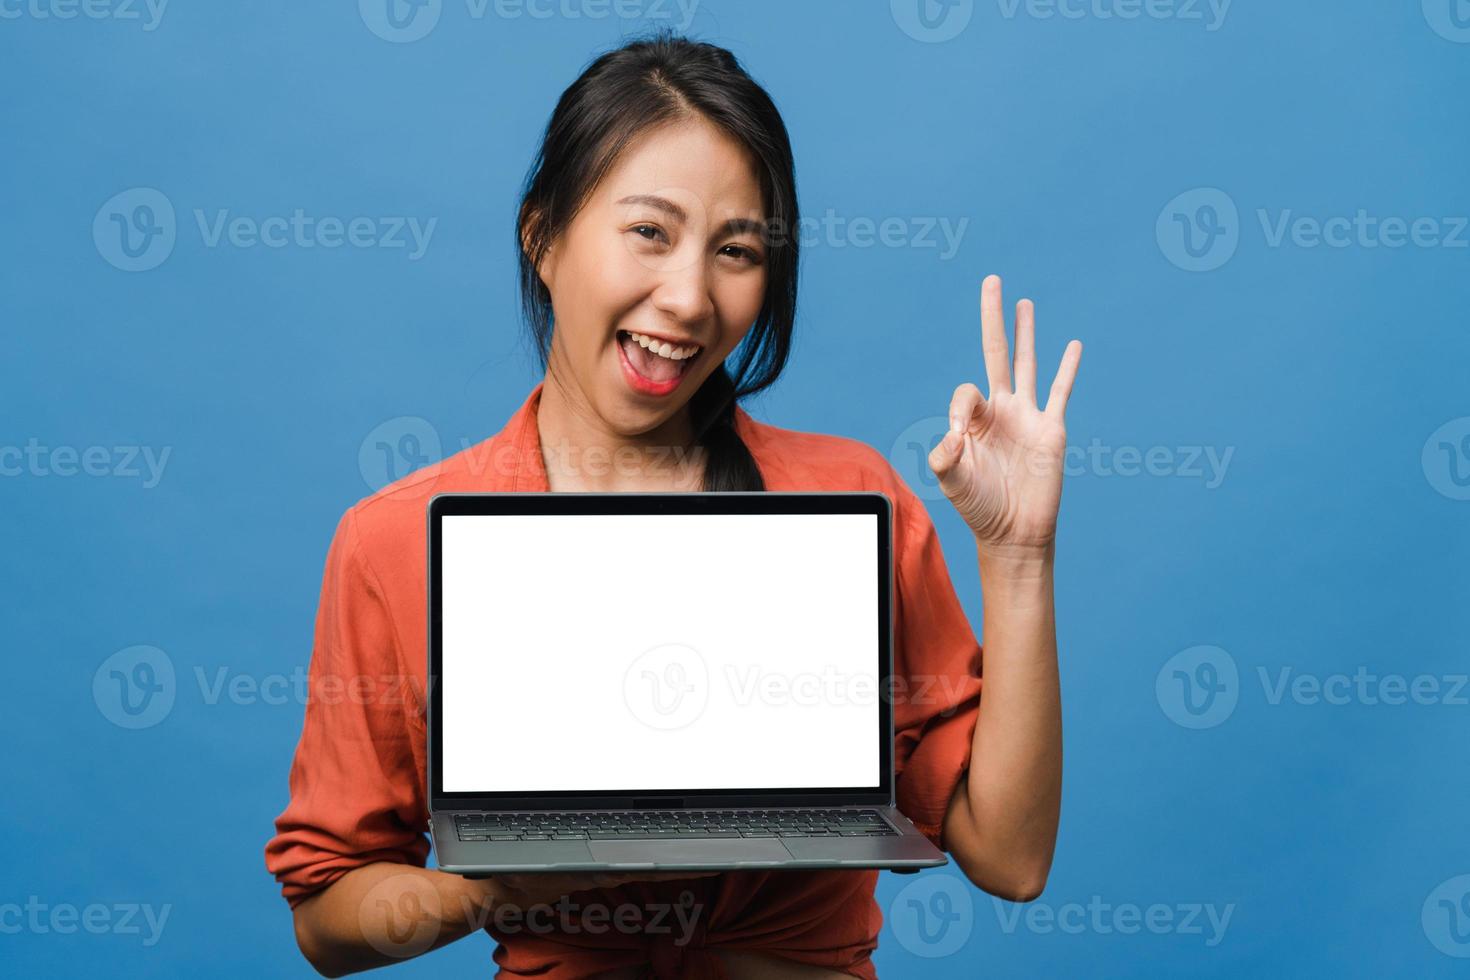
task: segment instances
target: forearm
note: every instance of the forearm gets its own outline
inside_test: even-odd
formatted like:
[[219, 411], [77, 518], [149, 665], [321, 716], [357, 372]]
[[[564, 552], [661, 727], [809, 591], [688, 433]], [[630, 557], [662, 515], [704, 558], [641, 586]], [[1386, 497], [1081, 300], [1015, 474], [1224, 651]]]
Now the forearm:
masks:
[[422, 954], [483, 928], [492, 911], [494, 888], [489, 882], [468, 880], [460, 876], [410, 865], [382, 862], [355, 869], [298, 905], [294, 913], [296, 936], [302, 952], [320, 974], [333, 977], [399, 962]]
[[946, 821], [946, 840], [962, 868], [983, 888], [1013, 898], [1031, 898], [1040, 892], [1050, 868], [1059, 820], [1062, 761], [1060, 700], [1056, 644], [1052, 548], [1008, 551], [978, 548], [983, 600], [983, 692], [974, 735], [968, 776], [961, 782]]

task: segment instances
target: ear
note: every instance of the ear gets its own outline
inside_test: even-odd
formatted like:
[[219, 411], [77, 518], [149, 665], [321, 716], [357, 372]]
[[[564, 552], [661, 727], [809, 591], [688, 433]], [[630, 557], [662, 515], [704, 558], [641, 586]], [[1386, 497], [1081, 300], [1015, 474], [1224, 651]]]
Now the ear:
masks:
[[[521, 234], [521, 245], [523, 253], [529, 256], [532, 242], [538, 231], [544, 215], [528, 203], [522, 211], [520, 224]], [[546, 249], [537, 267], [537, 275], [549, 290], [555, 262], [555, 241]]]

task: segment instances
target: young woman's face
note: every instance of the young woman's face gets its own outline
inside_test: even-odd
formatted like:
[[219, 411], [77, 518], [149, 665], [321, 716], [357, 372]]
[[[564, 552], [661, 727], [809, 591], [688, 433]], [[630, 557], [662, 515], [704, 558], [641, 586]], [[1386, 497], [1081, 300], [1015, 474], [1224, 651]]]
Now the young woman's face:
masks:
[[584, 402], [614, 432], [631, 437], [652, 431], [683, 410], [691, 396], [745, 336], [761, 309], [766, 285], [766, 248], [760, 232], [765, 218], [757, 173], [747, 151], [704, 120], [682, 120], [648, 132], [628, 147], [542, 261], [539, 272], [551, 295], [555, 323], [548, 367], [572, 396]]

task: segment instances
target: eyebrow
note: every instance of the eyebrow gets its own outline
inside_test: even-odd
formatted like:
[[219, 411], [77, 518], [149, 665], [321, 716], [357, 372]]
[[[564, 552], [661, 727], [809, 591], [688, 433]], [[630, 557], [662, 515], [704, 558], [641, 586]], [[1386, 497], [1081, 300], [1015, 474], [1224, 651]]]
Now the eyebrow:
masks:
[[[687, 212], [675, 202], [657, 195], [637, 194], [623, 197], [616, 203], [624, 205], [643, 204], [667, 214], [678, 223], [685, 223], [688, 217]], [[764, 222], [755, 219], [740, 217], [731, 217], [721, 227], [720, 232], [731, 234], [748, 234], [760, 235], [764, 229]]]

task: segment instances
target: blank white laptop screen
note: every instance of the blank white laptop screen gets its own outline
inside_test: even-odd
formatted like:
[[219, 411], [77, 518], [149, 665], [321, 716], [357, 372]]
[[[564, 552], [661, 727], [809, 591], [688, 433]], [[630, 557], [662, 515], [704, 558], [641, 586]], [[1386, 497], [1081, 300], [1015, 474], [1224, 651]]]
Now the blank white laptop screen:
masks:
[[877, 517], [870, 514], [446, 515], [442, 520], [442, 739], [444, 792], [496, 792], [876, 788], [880, 785]]

